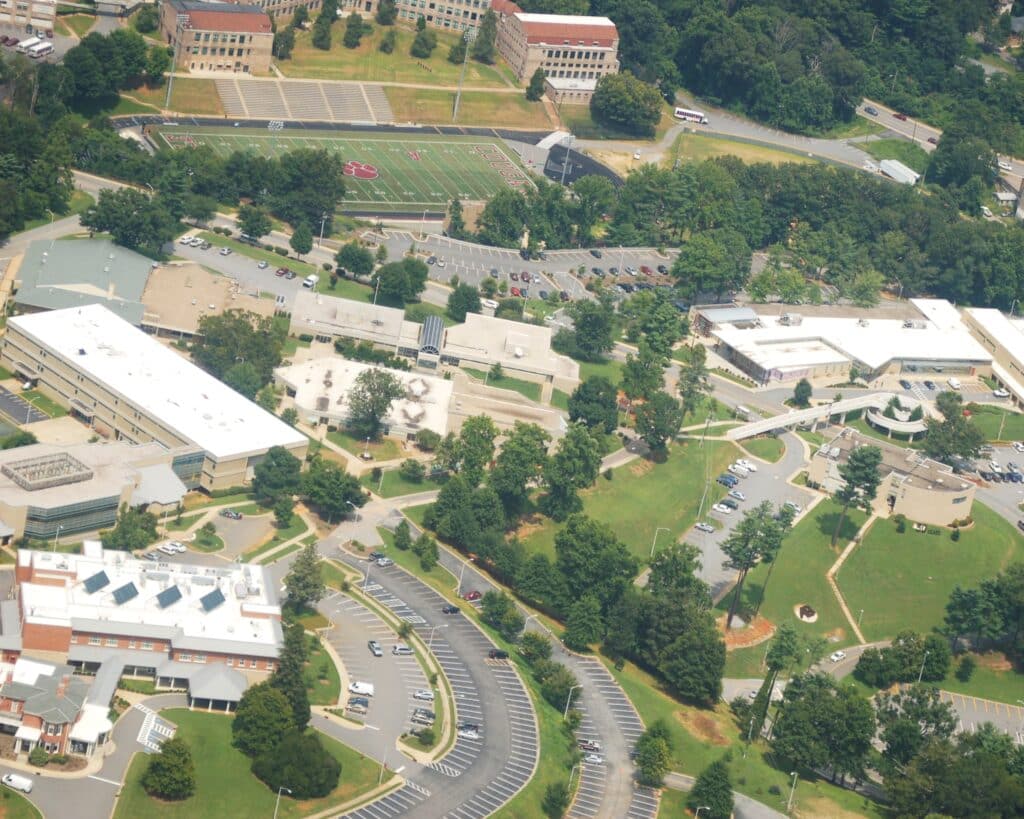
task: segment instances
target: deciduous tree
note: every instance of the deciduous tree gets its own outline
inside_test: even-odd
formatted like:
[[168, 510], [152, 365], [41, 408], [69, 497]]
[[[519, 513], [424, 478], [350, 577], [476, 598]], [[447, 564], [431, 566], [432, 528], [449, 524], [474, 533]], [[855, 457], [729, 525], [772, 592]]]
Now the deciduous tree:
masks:
[[658, 391], [636, 409], [636, 431], [652, 450], [661, 452], [665, 450], [668, 442], [678, 433], [683, 421], [683, 412], [679, 402], [663, 391]]
[[592, 376], [581, 382], [568, 399], [568, 408], [570, 420], [584, 423], [593, 430], [610, 434], [617, 428], [618, 418], [617, 389], [604, 376]]
[[159, 753], [150, 756], [150, 761], [142, 779], [143, 788], [152, 796], [171, 801], [178, 801], [190, 797], [195, 791], [195, 768], [189, 745], [182, 739], [174, 737], [164, 741], [161, 745]]
[[372, 368], [361, 372], [354, 379], [353, 385], [346, 397], [348, 408], [348, 424], [355, 436], [376, 439], [380, 434], [383, 420], [387, 415], [394, 401], [405, 395], [405, 388], [399, 378], [391, 371], [379, 368]]
[[251, 757], [259, 756], [273, 748], [279, 741], [282, 735], [293, 725], [291, 707], [286, 697], [268, 682], [261, 682], [247, 689], [238, 703], [232, 723], [233, 744], [238, 748]]
[[695, 811], [698, 806], [706, 807], [706, 811], [702, 810], [701, 814], [706, 815], [711, 819], [729, 819], [733, 814], [734, 803], [729, 770], [726, 761], [720, 758], [704, 769], [697, 778], [686, 802]]
[[869, 513], [877, 493], [877, 489], [881, 479], [879, 468], [882, 458], [881, 449], [873, 446], [858, 446], [850, 452], [846, 462], [840, 465], [838, 471], [844, 482], [834, 493], [835, 500], [843, 506], [832, 535], [831, 546], [835, 546], [849, 509], [852, 505]]
[[253, 488], [258, 499], [272, 503], [282, 497], [290, 497], [298, 493], [301, 487], [301, 462], [284, 447], [276, 446], [270, 448], [263, 460], [258, 463], [254, 469]]

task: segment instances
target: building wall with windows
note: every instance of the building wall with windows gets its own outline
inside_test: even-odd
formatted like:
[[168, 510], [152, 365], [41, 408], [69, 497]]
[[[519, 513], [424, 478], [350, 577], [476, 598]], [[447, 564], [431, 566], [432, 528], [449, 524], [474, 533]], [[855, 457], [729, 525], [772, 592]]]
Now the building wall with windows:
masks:
[[618, 73], [619, 67], [617, 53], [619, 38], [615, 24], [606, 17], [514, 13], [503, 17], [498, 29], [497, 48], [502, 57], [506, 60], [520, 83], [528, 82], [539, 66], [549, 78], [595, 81], [608, 74]]
[[160, 33], [169, 46], [175, 49], [178, 67], [189, 71], [252, 74], [268, 73], [272, 54], [273, 36], [270, 18], [261, 6], [226, 3], [206, 3], [193, 0], [168, 0], [161, 6], [160, 21]]
[[53, 30], [56, 13], [56, 0], [0, 0], [0, 24], [13, 25], [26, 32], [24, 39], [29, 39], [28, 27], [32, 28], [33, 32], [40, 31], [44, 32]]

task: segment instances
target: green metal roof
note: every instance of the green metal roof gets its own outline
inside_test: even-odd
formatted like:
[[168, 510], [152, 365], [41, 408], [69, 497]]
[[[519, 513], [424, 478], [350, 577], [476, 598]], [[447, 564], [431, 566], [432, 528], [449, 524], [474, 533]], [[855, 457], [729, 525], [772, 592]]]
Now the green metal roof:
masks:
[[142, 298], [152, 264], [150, 259], [105, 239], [67, 239], [58, 241], [44, 240], [31, 243], [16, 275], [21, 284], [15, 298], [16, 305], [45, 310], [52, 310], [100, 303], [122, 318], [136, 325], [141, 323], [144, 310]]

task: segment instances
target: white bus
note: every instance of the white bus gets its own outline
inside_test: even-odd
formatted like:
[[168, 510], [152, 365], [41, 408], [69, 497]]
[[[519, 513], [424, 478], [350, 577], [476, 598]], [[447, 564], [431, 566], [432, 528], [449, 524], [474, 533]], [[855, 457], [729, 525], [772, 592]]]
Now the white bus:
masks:
[[33, 59], [38, 59], [50, 54], [53, 53], [54, 49], [52, 43], [42, 42], [31, 47], [28, 51], [28, 56]]
[[694, 110], [676, 107], [674, 113], [676, 118], [701, 124], [708, 124], [708, 119], [705, 113]]
[[18, 43], [16, 47], [16, 51], [23, 54], [27, 53], [32, 48], [44, 42], [39, 37], [31, 37]]

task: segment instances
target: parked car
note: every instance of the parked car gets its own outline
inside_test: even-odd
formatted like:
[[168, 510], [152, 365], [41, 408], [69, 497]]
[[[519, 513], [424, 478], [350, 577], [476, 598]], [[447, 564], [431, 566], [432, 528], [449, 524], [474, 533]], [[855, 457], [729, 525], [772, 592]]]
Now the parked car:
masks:
[[434, 265], [437, 261], [437, 257], [433, 255], [430, 255], [426, 261], [427, 265]]
[[392, 648], [392, 656], [409, 656], [413, 655], [413, 651], [410, 646], [404, 643], [397, 643]]
[[482, 593], [476, 590], [472, 590], [467, 592], [463, 595], [463, 599], [470, 602], [475, 601], [481, 599]]
[[453, 604], [448, 604], [442, 607], [442, 613], [448, 615], [461, 613], [459, 607]]
[[721, 503], [716, 503], [711, 507], [713, 512], [717, 512], [721, 514], [731, 514], [733, 510], [729, 507]]
[[369, 650], [374, 657], [383, 657], [383, 651], [380, 643], [376, 640], [370, 639], [367, 644]]
[[548, 291], [544, 290], [540, 290], [538, 296], [539, 294], [539, 298], [543, 300], [547, 300], [548, 296]]
[[794, 501], [789, 500], [785, 501], [784, 506], [790, 509], [795, 513], [798, 514], [802, 511], [802, 507]]
[[378, 550], [375, 550], [369, 554], [369, 560], [376, 561], [386, 556], [384, 553]]
[[289, 269], [285, 274], [285, 278], [288, 280], [292, 280], [296, 278], [297, 274], [293, 271]]
[[280, 267], [275, 270], [275, 276], [279, 277], [283, 277], [288, 273], [288, 268], [284, 267]]
[[1018, 441], [1014, 441], [1012, 446], [1015, 451], [1019, 453], [1024, 453], [1024, 442]]
[[602, 746], [597, 740], [579, 739], [577, 742], [577, 746], [583, 751], [588, 752], [600, 752]]
[[757, 472], [757, 466], [746, 458], [741, 458], [736, 461], [737, 464], [747, 470], [747, 471], [752, 473]]
[[658, 273], [664, 275], [668, 273], [668, 268], [663, 264], [659, 264], [656, 269]]
[[1004, 389], [1000, 388], [992, 391], [993, 397], [1000, 399], [1005, 399], [1010, 397], [1010, 392]]
[[375, 690], [375, 686], [371, 683], [360, 681], [354, 681], [349, 684], [348, 689], [350, 693], [356, 694], [368, 697], [374, 696]]
[[604, 758], [600, 754], [594, 753], [588, 753], [584, 755], [584, 762], [595, 764], [604, 764]]
[[595, 248], [589, 251], [591, 255], [595, 258], [600, 259], [603, 255], [601, 250]]
[[223, 256], [227, 256], [232, 254], [231, 248], [226, 247], [222, 247], [219, 251], [219, 255]]
[[513, 281], [519, 281], [519, 276], [518, 272], [513, 271], [509, 273], [509, 278]]
[[413, 698], [422, 701], [433, 702], [435, 697], [434, 692], [428, 689], [419, 689], [413, 692]]
[[506, 651], [499, 649], [491, 649], [488, 653], [488, 659], [503, 660], [508, 659], [509, 655]]
[[386, 557], [381, 557], [376, 560], [377, 565], [382, 568], [386, 568], [394, 565], [394, 561], [390, 558]]
[[936, 389], [936, 385], [934, 381], [925, 379], [923, 383], [927, 390], [932, 390], [932, 391]]
[[723, 474], [716, 479], [718, 483], [729, 488], [735, 487], [740, 480], [733, 475], [729, 474]]
[[894, 117], [898, 120], [906, 122], [908, 118], [906, 114], [900, 113], [895, 113]]
[[499, 272], [497, 268], [492, 268], [489, 272], [490, 277], [495, 279], [499, 278]]
[[715, 530], [714, 526], [706, 522], [701, 521], [695, 524], [695, 528], [702, 532], [709, 533], [713, 533]]
[[906, 391], [911, 391], [912, 387], [911, 383], [905, 379], [900, 379], [899, 383], [902, 389]]
[[746, 500], [744, 493], [737, 489], [729, 489], [728, 496], [737, 500], [742, 501]]
[[728, 467], [728, 471], [742, 478], [748, 477], [750, 473], [744, 467], [737, 463], [733, 463]]
[[220, 512], [220, 516], [233, 520], [240, 520], [244, 517], [242, 514], [234, 510], [230, 509], [225, 509]]
[[934, 137], [928, 137], [927, 140], [928, 143], [933, 145], [937, 145], [938, 143], [938, 139]]
[[559, 291], [559, 297], [560, 301], [564, 302], [568, 302], [570, 299], [568, 292], [565, 290]]
[[619, 273], [619, 268], [616, 266], [611, 266], [609, 269], [609, 274], [613, 276], [617, 276]]
[[511, 287], [510, 292], [513, 297], [519, 297], [521, 296], [521, 292], [519, 288], [517, 287]]
[[735, 511], [740, 507], [735, 501], [728, 498], [723, 498], [719, 503], [724, 506], [729, 508], [730, 510]]
[[841, 650], [837, 650], [831, 654], [829, 658], [832, 663], [837, 663], [846, 658], [846, 653]]
[[257, 264], [257, 268], [262, 270], [263, 269], [267, 269], [269, 265], [265, 260], [262, 260]]
[[641, 265], [640, 270], [644, 275], [648, 276], [652, 275], [653, 272], [649, 266], [645, 265]]

